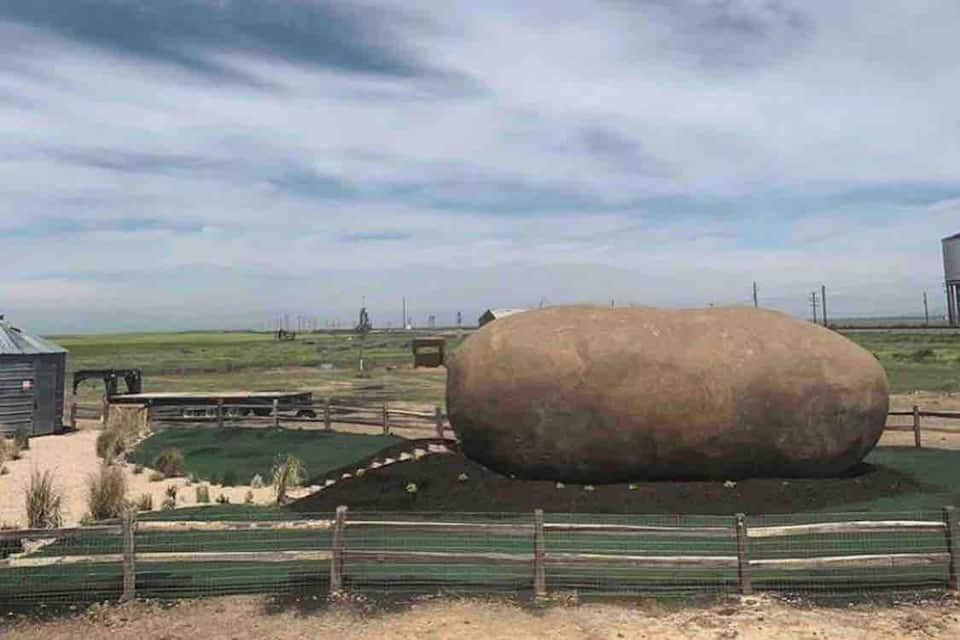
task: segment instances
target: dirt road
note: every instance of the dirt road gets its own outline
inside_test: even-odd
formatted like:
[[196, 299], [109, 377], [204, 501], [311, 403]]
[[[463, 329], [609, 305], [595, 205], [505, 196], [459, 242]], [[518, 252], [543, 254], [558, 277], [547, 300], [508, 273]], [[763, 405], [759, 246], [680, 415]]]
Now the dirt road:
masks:
[[100, 607], [73, 617], [42, 623], [26, 621], [0, 623], [0, 635], [9, 640], [57, 640], [80, 637], [110, 637], [119, 640], [206, 638], [212, 640], [268, 638], [286, 639], [327, 637], [347, 640], [418, 639], [490, 640], [500, 638], [515, 640], [546, 638], [553, 640], [638, 638], [663, 640], [724, 639], [755, 640], [788, 638], [795, 639], [880, 640], [899, 638], [960, 638], [960, 612], [955, 601], [925, 605], [832, 607], [826, 608], [793, 606], [765, 597], [732, 600], [710, 606], [668, 607], [655, 603], [585, 604], [534, 609], [503, 601], [475, 600], [447, 600], [418, 603], [393, 613], [360, 613], [354, 608], [335, 608], [310, 612], [295, 608], [276, 611], [264, 598], [231, 597], [184, 602], [171, 608], [142, 603], [111, 607]]

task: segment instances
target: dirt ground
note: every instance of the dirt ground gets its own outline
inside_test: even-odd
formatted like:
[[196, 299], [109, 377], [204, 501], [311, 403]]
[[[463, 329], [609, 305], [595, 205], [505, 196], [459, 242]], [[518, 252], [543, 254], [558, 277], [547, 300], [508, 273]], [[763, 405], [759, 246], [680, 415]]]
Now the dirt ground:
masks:
[[790, 604], [763, 596], [725, 601], [709, 605], [669, 606], [653, 601], [571, 604], [534, 608], [503, 600], [461, 599], [425, 600], [390, 612], [366, 611], [362, 608], [340, 605], [308, 611], [296, 606], [284, 607], [259, 597], [227, 597], [182, 602], [171, 607], [148, 602], [96, 607], [80, 614], [44, 622], [23, 619], [0, 622], [0, 635], [9, 640], [56, 640], [80, 637], [109, 637], [121, 640], [204, 638], [213, 640], [267, 638], [285, 639], [325, 637], [343, 639], [441, 639], [472, 640], [549, 638], [553, 640], [632, 638], [666, 640], [728, 639], [753, 640], [786, 638], [799, 639], [876, 640], [908, 638], [960, 638], [960, 610], [955, 602], [875, 606], [819, 607]]

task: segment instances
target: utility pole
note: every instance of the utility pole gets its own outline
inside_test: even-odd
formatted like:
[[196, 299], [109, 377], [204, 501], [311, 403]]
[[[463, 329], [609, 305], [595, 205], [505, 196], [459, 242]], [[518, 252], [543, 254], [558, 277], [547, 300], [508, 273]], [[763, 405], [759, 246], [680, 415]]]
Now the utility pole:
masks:
[[816, 291], [810, 292], [810, 300], [812, 315], [812, 320], [816, 325], [818, 322], [818, 295]]
[[929, 324], [929, 312], [927, 294], [925, 290], [923, 293], [923, 303], [924, 311], [925, 325], [928, 326]]
[[755, 280], [753, 283], [753, 292], [752, 294], [754, 307], [758, 309], [758, 292], [757, 283]]
[[406, 329], [408, 323], [407, 322], [406, 302], [405, 295], [402, 299], [402, 317], [401, 328]]
[[822, 314], [823, 327], [827, 327], [828, 325], [827, 309], [826, 290], [825, 285], [821, 285], [821, 292]]

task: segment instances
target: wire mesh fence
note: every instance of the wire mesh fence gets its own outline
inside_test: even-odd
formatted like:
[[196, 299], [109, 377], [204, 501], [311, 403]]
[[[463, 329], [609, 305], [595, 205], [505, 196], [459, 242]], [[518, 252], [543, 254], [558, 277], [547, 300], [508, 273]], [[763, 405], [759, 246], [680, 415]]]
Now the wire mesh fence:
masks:
[[957, 586], [960, 531], [955, 510], [886, 513], [804, 514], [766, 516], [602, 515], [523, 513], [350, 513], [343, 507], [335, 514], [291, 515], [274, 511], [254, 516], [255, 510], [193, 514], [153, 513], [135, 521], [47, 531], [0, 531], [0, 606], [8, 608], [43, 603], [72, 603], [130, 597], [176, 598], [246, 593], [317, 595], [339, 590], [394, 592], [515, 592], [544, 597], [553, 592], [613, 594], [781, 591], [844, 594]]

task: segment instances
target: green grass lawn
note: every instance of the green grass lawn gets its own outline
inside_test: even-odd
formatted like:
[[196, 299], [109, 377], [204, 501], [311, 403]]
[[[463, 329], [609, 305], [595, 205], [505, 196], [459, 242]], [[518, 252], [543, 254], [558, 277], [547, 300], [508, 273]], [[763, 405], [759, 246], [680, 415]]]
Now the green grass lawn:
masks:
[[129, 458], [132, 462], [149, 466], [161, 451], [168, 448], [179, 449], [184, 455], [184, 471], [206, 481], [221, 481], [228, 472], [237, 479], [237, 484], [246, 485], [256, 473], [269, 482], [272, 465], [279, 454], [292, 454], [300, 458], [311, 476], [323, 474], [328, 471], [365, 458], [399, 441], [397, 436], [327, 432], [319, 430], [257, 429], [233, 428], [224, 429], [206, 428], [184, 428], [159, 430], [139, 444]]

